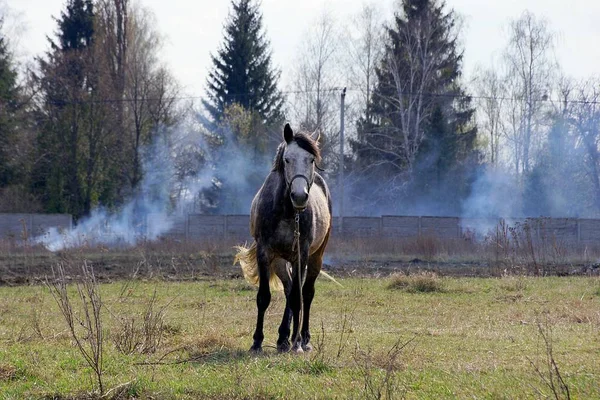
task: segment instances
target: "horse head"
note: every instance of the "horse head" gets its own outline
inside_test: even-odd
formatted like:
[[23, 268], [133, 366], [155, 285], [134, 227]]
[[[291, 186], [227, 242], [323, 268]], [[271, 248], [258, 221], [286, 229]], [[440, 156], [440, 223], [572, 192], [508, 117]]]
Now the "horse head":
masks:
[[320, 160], [320, 152], [318, 145], [319, 133], [315, 131], [312, 135], [301, 133], [294, 134], [289, 124], [286, 124], [283, 133], [285, 144], [282, 155], [282, 165], [284, 177], [286, 182], [292, 204], [296, 210], [301, 211], [307, 207], [311, 188], [315, 178], [317, 164]]

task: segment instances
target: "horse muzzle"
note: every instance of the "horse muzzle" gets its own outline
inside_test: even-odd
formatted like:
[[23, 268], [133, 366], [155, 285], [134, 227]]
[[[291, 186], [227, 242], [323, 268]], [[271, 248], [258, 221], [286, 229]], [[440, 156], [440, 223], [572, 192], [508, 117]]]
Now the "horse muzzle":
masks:
[[298, 192], [292, 191], [291, 190], [290, 196], [292, 203], [292, 204], [296, 210], [301, 211], [302, 211], [306, 208], [308, 204], [309, 194], [307, 188], [305, 187], [304, 189]]
[[[296, 175], [291, 181], [289, 186], [290, 192], [290, 197], [292, 204], [297, 211], [303, 211], [307, 207], [309, 198], [310, 182], [305, 176], [301, 175]], [[296, 179], [301, 178], [303, 179]]]

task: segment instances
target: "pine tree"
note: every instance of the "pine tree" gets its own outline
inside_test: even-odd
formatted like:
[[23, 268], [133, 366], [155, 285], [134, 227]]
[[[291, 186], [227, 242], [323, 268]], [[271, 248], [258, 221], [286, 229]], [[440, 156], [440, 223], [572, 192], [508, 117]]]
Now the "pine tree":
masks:
[[38, 194], [48, 212], [69, 212], [77, 218], [89, 211], [90, 203], [85, 201], [84, 194], [83, 170], [86, 166], [82, 156], [82, 138], [90, 105], [90, 95], [97, 80], [90, 72], [90, 59], [94, 35], [94, 8], [91, 0], [69, 0], [64, 11], [57, 20], [58, 28], [55, 41], [49, 39], [51, 49], [44, 58], [38, 59], [41, 74], [37, 78], [43, 105], [38, 111], [38, 121], [40, 133], [38, 137], [39, 161], [34, 169], [32, 183], [34, 193]]
[[208, 94], [203, 103], [215, 124], [221, 120], [227, 107], [234, 103], [259, 114], [268, 125], [281, 119], [283, 100], [281, 92], [277, 89], [277, 85], [280, 73], [272, 67], [269, 43], [264, 34], [262, 24], [262, 16], [259, 10], [259, 5], [252, 0], [235, 0], [231, 2], [233, 9], [226, 24], [224, 42], [222, 47], [212, 59], [214, 65], [207, 81]]
[[18, 122], [16, 116], [19, 106], [19, 90], [17, 82], [17, 73], [13, 66], [12, 58], [7, 45], [5, 37], [0, 35], [0, 188], [13, 183], [16, 177], [16, 167], [12, 159], [12, 147], [16, 138]]
[[[456, 180], [458, 171], [465, 171], [464, 165], [477, 160], [476, 141], [476, 129], [472, 122], [474, 112], [470, 97], [466, 95], [460, 84], [462, 57], [457, 38], [458, 31], [456, 17], [453, 11], [446, 12], [445, 1], [429, 0], [402, 0], [401, 11], [396, 14], [393, 26], [387, 29], [387, 40], [384, 57], [376, 70], [378, 82], [369, 105], [363, 123], [359, 126], [358, 139], [353, 145], [357, 152], [357, 161], [362, 165], [376, 164], [375, 173], [381, 176], [401, 177], [401, 182], [412, 181], [411, 185], [401, 185], [412, 195], [429, 195], [434, 191], [438, 191], [449, 178]], [[455, 186], [455, 193], [463, 195], [468, 192], [468, 188]]]
[[212, 56], [213, 68], [207, 80], [207, 95], [203, 102], [210, 118], [201, 122], [208, 130], [207, 142], [211, 143], [212, 165], [220, 165], [227, 160], [238, 158], [243, 154], [245, 161], [250, 165], [238, 179], [243, 179], [247, 187], [243, 194], [235, 183], [230, 182], [230, 177], [216, 172], [213, 178], [214, 185], [201, 194], [208, 212], [247, 212], [246, 207], [252, 201], [243, 196], [253, 195], [260, 186], [259, 178], [268, 170], [273, 152], [280, 141], [280, 131], [283, 118], [282, 110], [284, 99], [277, 87], [280, 73], [272, 67], [270, 49], [262, 25], [262, 16], [259, 10], [259, 3], [254, 0], [231, 0], [232, 10], [226, 23], [224, 42], [216, 56]]

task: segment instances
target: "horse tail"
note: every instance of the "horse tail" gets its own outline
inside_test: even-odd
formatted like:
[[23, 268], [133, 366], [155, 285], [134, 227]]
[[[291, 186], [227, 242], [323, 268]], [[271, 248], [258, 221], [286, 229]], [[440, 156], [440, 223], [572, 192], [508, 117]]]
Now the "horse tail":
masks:
[[[236, 246], [237, 253], [234, 258], [234, 264], [239, 263], [241, 267], [244, 276], [247, 281], [248, 282], [253, 285], [258, 286], [259, 282], [259, 278], [258, 265], [256, 255], [256, 242], [253, 242], [250, 247], [240, 246]], [[269, 285], [272, 290], [279, 291], [283, 291], [283, 284], [274, 271], [270, 270], [270, 280]]]

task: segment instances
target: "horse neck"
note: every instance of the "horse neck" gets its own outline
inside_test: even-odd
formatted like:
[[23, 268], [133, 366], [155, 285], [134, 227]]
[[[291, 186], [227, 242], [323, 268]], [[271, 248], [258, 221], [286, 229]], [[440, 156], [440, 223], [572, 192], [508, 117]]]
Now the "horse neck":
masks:
[[281, 213], [284, 218], [294, 218], [295, 210], [293, 206], [291, 201], [289, 189], [287, 185], [283, 171], [278, 172], [279, 178], [279, 182], [275, 195], [274, 207], [280, 208]]

